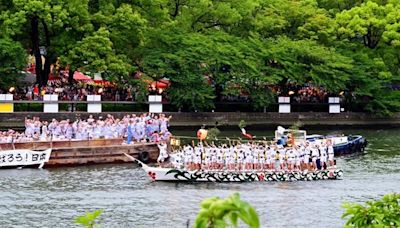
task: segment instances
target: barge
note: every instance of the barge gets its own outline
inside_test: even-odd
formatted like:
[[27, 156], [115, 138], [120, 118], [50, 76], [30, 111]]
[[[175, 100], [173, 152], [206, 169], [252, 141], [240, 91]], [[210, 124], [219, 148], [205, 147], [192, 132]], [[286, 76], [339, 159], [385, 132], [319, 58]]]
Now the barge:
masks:
[[127, 145], [123, 143], [124, 139], [120, 138], [118, 139], [105, 139], [83, 140], [53, 141], [39, 141], [19, 143], [6, 143], [0, 144], [0, 155], [17, 150], [22, 150], [41, 151], [51, 149], [51, 154], [48, 161], [44, 165], [45, 168], [50, 167], [73, 166], [96, 164], [121, 163], [130, 162], [130, 161], [124, 154], [128, 154], [140, 160], [145, 163], [156, 162], [157, 158], [159, 154], [159, 150], [156, 143], [138, 143]]

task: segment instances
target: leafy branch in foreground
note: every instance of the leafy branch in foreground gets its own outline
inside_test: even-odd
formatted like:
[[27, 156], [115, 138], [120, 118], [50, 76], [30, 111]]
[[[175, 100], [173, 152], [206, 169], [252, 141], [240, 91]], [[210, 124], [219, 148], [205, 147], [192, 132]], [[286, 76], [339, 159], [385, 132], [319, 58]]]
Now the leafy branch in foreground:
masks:
[[342, 218], [350, 217], [346, 223], [345, 227], [400, 227], [400, 194], [394, 193], [385, 195], [382, 199], [378, 200], [373, 200], [367, 201], [365, 205], [363, 205], [356, 203], [345, 203], [343, 206], [346, 210], [342, 216]]
[[222, 199], [218, 197], [214, 197], [206, 199], [201, 202], [201, 209], [196, 219], [194, 227], [197, 228], [207, 228], [222, 227], [226, 227], [231, 224], [234, 227], [238, 227], [238, 219], [242, 220], [247, 225], [252, 228], [256, 228], [260, 227], [258, 214], [252, 206], [248, 203], [240, 199], [239, 193], [235, 193], [225, 199]]
[[86, 228], [101, 228], [101, 225], [95, 223], [96, 218], [100, 216], [103, 212], [102, 210], [96, 210], [93, 212], [88, 212], [84, 215], [80, 216], [77, 216], [75, 219], [75, 223], [81, 225]]

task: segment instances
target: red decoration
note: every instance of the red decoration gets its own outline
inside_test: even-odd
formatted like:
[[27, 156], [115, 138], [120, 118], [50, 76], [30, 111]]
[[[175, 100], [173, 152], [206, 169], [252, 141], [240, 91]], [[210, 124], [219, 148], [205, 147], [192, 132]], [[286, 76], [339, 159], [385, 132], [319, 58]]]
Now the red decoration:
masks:
[[251, 134], [245, 133], [247, 134], [243, 134], [244, 137], [249, 139], [253, 139], [253, 136]]
[[148, 174], [154, 181], [156, 178], [156, 173], [152, 172], [148, 172]]

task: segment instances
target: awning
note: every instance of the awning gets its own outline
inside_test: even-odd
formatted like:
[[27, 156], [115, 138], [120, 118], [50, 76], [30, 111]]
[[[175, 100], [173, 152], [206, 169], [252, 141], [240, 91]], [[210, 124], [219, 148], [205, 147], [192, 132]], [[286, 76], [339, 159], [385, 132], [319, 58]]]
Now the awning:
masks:
[[83, 74], [84, 73], [78, 72], [80, 71], [75, 71], [73, 77], [73, 79], [77, 81], [81, 81], [87, 83], [93, 83], [93, 81], [91, 77]]

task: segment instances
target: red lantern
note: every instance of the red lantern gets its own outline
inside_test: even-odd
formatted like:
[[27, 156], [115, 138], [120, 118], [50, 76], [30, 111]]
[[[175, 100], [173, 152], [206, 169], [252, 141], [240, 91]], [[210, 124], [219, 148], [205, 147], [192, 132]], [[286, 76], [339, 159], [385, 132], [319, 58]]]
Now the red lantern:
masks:
[[207, 130], [203, 129], [199, 129], [197, 132], [197, 138], [201, 140], [202, 140], [206, 139], [208, 132]]

